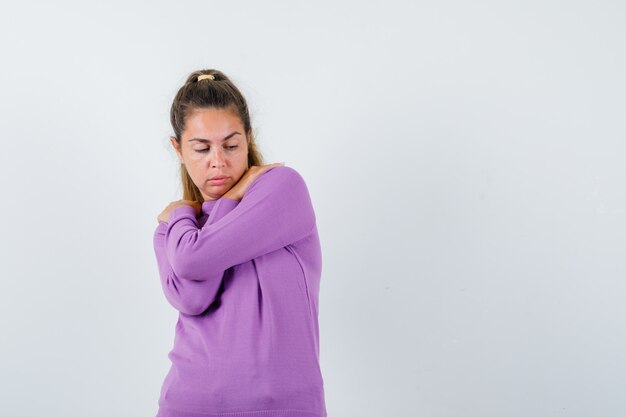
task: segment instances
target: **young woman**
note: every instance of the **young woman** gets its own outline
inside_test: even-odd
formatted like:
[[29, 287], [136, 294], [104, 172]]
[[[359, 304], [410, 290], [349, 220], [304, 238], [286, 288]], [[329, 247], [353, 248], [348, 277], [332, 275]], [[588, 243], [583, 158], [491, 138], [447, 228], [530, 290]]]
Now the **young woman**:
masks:
[[220, 71], [212, 69], [192, 72], [178, 92], [172, 104], [170, 116], [174, 133], [171, 142], [180, 161], [183, 199], [169, 204], [158, 217], [158, 225], [154, 234], [154, 247], [162, 286], [166, 299], [179, 313], [172, 349], [168, 355], [172, 365], [162, 385], [157, 417], [326, 417], [323, 381], [319, 363], [318, 301], [322, 264], [321, 251], [315, 215], [305, 181], [296, 170], [281, 163], [264, 165], [255, 143], [246, 101], [236, 86]]

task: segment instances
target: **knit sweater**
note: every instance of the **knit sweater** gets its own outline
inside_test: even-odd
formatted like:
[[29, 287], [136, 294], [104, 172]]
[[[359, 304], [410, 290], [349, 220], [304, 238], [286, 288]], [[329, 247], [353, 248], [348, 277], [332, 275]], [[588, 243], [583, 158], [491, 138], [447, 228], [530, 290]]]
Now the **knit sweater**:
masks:
[[274, 166], [255, 178], [239, 202], [228, 198], [202, 202], [202, 213], [197, 217], [194, 207], [181, 205], [170, 212], [168, 222], [159, 222], [154, 234], [154, 246], [162, 288], [166, 299], [178, 312], [173, 345], [168, 357], [172, 363], [161, 388], [157, 417], [326, 417], [323, 381], [319, 363], [318, 300], [322, 262], [321, 251], [315, 216], [307, 186], [299, 173], [289, 166]]

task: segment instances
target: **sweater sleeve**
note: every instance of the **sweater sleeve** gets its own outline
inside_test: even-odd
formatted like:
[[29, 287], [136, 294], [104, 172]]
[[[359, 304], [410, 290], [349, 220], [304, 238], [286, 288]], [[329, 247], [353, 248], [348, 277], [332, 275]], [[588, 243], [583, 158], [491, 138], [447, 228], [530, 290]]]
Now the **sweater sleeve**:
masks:
[[314, 231], [316, 220], [308, 189], [301, 175], [289, 166], [275, 166], [258, 176], [249, 187], [238, 204], [232, 200], [224, 198], [213, 207], [213, 212], [220, 213], [222, 217], [199, 228], [193, 207], [181, 206], [171, 211], [165, 235], [165, 251], [173, 270], [179, 278], [198, 281], [213, 280], [229, 268], [282, 248], [304, 238]]
[[[160, 221], [154, 233], [153, 240], [154, 247], [162, 289], [168, 302], [176, 309], [182, 313], [190, 315], [198, 315], [205, 311], [215, 299], [223, 278], [224, 271], [202, 281], [194, 280], [181, 280], [173, 270], [166, 255], [165, 236], [167, 229], [168, 223]], [[235, 206], [238, 202], [228, 199], [221, 199], [225, 201], [217, 201], [210, 215], [205, 224], [209, 224], [216, 221]]]

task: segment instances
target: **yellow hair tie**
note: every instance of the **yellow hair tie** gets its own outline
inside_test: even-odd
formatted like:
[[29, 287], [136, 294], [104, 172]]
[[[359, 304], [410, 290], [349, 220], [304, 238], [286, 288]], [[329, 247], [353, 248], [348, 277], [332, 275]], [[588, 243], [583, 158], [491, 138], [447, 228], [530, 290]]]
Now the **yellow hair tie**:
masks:
[[207, 79], [215, 80], [215, 79], [214, 75], [210, 74], [203, 74], [198, 76], [197, 81], [198, 82], [202, 80]]

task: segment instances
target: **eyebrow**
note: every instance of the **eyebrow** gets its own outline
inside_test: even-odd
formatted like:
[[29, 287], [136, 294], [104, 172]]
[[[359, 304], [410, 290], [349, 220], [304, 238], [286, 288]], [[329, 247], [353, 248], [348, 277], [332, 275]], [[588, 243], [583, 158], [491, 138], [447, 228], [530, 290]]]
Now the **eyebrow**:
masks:
[[[196, 141], [202, 142], [205, 143], [211, 143], [211, 141], [207, 139], [201, 138], [193, 138], [188, 140], [189, 142]], [[225, 141], [238, 134], [241, 135], [241, 133], [236, 131], [230, 134], [222, 139], [222, 141]]]

